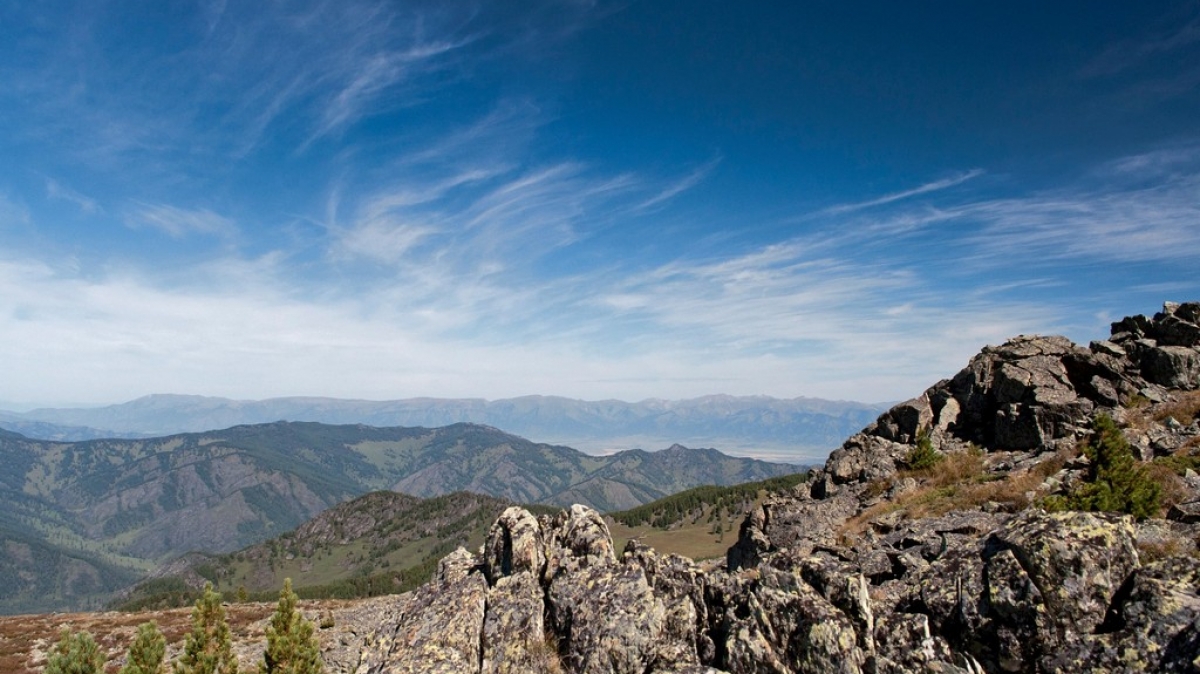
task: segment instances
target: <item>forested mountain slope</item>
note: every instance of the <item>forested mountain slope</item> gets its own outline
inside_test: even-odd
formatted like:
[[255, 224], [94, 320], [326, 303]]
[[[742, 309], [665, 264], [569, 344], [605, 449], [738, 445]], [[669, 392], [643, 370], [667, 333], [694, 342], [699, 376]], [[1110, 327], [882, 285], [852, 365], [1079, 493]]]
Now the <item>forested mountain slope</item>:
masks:
[[[11, 566], [22, 590], [5, 596], [12, 600], [0, 610], [59, 606], [74, 594], [98, 595], [158, 562], [189, 551], [229, 552], [286, 532], [332, 506], [371, 491], [392, 490], [427, 497], [467, 490], [516, 502], [562, 504], [579, 500], [604, 511], [629, 507], [699, 484], [744, 482], [796, 471], [794, 466], [728, 457], [714, 451], [671, 448], [663, 456], [639, 451], [596, 457], [566, 447], [536, 443], [487, 427], [463, 423], [441, 428], [379, 428], [361, 425], [335, 426], [303, 422], [279, 422], [147, 439], [64, 442], [35, 441], [7, 431], [0, 434], [0, 504], [7, 517], [0, 563]], [[88, 582], [72, 581], [56, 596], [33, 591], [47, 582], [42, 571], [65, 565], [89, 564]], [[71, 554], [55, 564], [40, 562], [22, 545], [49, 555]], [[38, 597], [36, 606], [18, 597]]]

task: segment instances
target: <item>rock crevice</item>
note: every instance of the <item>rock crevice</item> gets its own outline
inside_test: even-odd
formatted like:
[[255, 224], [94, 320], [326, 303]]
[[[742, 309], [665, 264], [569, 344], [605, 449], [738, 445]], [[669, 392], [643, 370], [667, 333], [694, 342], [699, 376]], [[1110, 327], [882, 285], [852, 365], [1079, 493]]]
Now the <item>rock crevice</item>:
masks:
[[[1006, 672], [1200, 672], [1200, 476], [1180, 479], [1171, 521], [1108, 513], [1044, 512], [1037, 499], [1065, 490], [1085, 473], [1088, 460], [1073, 451], [1089, 434], [1095, 414], [1131, 419], [1139, 406], [1174, 405], [1200, 387], [1200, 303], [1168, 304], [1154, 317], [1134, 316], [1114, 323], [1109, 338], [1081, 347], [1062, 337], [1023, 336], [983, 350], [960, 373], [890, 410], [831, 454], [825, 465], [791, 493], [770, 495], [745, 518], [723, 564], [703, 566], [632, 543], [617, 555], [603, 517], [583, 505], [541, 519], [515, 507], [496, 520], [478, 558], [461, 550], [445, 559], [434, 583], [397, 599], [394, 614], [364, 652], [357, 672], [575, 672], [588, 674]], [[1154, 420], [1128, 434], [1143, 459], [1200, 450], [1200, 420], [1193, 418]], [[929, 476], [905, 469], [915, 447], [926, 439], [937, 453], [979, 468], [959, 481], [933, 484]], [[1005, 479], [1026, 491], [1006, 500], [971, 501], [916, 516], [901, 503], [920, 503]]]

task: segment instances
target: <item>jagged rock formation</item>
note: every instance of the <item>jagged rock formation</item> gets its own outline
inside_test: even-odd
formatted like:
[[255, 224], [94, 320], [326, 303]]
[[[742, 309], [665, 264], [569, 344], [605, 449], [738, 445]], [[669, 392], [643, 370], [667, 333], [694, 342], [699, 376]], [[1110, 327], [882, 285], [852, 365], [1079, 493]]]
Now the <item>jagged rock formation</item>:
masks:
[[[1200, 451], [1200, 304], [1169, 305], [1153, 318], [1133, 317], [1114, 324], [1111, 337], [1082, 348], [1061, 337], [1021, 337], [977, 355], [963, 371], [889, 411], [833, 453], [824, 467], [793, 493], [769, 497], [747, 517], [723, 566], [705, 566], [632, 543], [617, 556], [602, 518], [580, 505], [551, 519], [511, 508], [497, 520], [479, 557], [461, 550], [445, 560], [434, 583], [396, 600], [395, 613], [365, 650], [357, 672], [568, 672], [591, 673], [794, 672], [1200, 672], [1200, 478], [1170, 476], [1170, 519], [1136, 520], [1120, 513], [1046, 512], [1037, 505], [1082, 480], [1089, 460], [1075, 450], [1101, 411], [1127, 423], [1126, 434], [1143, 457], [1195, 458]], [[915, 448], [924, 443], [946, 458], [938, 471], [906, 470]]]

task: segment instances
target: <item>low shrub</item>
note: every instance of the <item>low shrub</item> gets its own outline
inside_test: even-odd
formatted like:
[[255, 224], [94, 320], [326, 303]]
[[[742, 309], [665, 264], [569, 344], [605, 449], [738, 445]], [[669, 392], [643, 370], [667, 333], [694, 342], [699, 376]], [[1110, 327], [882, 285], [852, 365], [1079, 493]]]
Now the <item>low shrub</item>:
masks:
[[[1121, 430], [1110, 416], [1101, 414], [1093, 422], [1094, 435], [1091, 441], [1083, 446], [1083, 452], [1092, 460], [1086, 480], [1065, 497], [1065, 504], [1068, 509], [1087, 511], [1122, 512], [1142, 519], [1158, 514], [1161, 509], [1163, 490], [1159, 483], [1154, 480], [1146, 466], [1135, 458], [1132, 449]], [[1055, 501], [1052, 506], [1061, 505]]]
[[927, 470], [936, 466], [944, 460], [945, 456], [933, 448], [931, 440], [927, 432], [923, 432], [919, 435], [916, 446], [908, 453], [904, 463], [910, 470], [917, 471]]

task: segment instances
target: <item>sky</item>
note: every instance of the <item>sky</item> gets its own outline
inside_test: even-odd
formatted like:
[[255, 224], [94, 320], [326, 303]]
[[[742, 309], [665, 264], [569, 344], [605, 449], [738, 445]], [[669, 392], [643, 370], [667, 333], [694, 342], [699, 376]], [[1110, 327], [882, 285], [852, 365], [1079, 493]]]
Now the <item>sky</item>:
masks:
[[249, 398], [301, 395], [356, 398], [565, 396], [586, 399], [688, 398], [717, 393], [882, 402], [908, 398], [961, 369], [980, 348], [1019, 334], [1064, 334], [1081, 343], [1105, 337], [1110, 321], [1200, 296], [1200, 2], [719, 2], [715, 0], [526, 0], [515, 2], [305, 0], [0, 2], [0, 406], [117, 403], [156, 392]]

